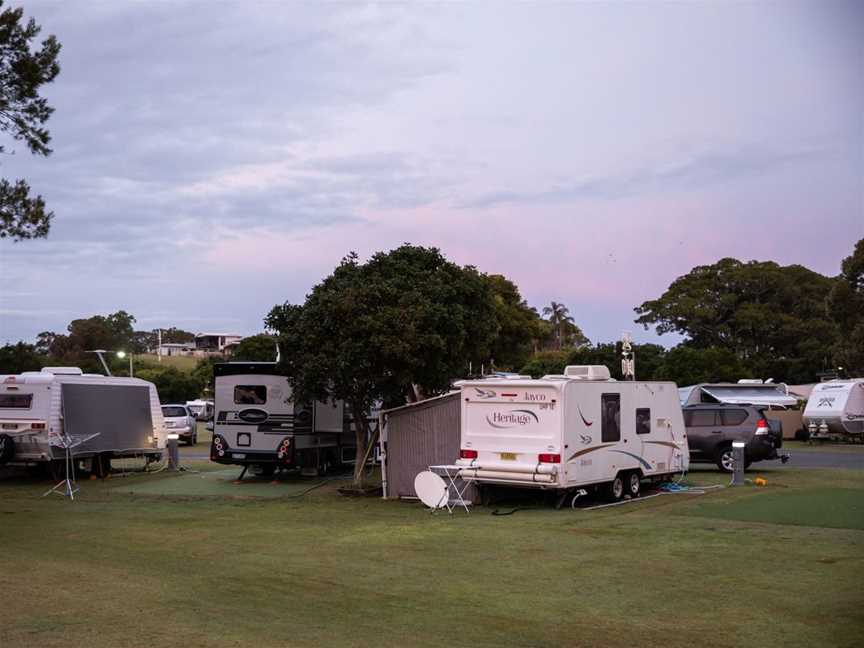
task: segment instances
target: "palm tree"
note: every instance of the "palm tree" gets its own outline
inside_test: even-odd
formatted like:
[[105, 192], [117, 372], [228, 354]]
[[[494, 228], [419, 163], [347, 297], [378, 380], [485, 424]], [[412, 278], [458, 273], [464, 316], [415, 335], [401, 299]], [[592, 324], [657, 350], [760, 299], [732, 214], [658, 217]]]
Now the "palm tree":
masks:
[[558, 350], [561, 350], [563, 346], [564, 330], [567, 323], [574, 323], [574, 318], [569, 313], [569, 309], [563, 304], [552, 301], [550, 305], [543, 308], [543, 315], [548, 317], [549, 321], [556, 330]]

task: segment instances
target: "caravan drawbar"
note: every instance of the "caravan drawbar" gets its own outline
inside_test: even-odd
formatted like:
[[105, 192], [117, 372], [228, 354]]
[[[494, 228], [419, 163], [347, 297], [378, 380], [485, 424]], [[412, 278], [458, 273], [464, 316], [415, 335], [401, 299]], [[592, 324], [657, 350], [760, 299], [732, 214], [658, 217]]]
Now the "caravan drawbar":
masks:
[[567, 366], [564, 375], [552, 375], [537, 379], [486, 379], [461, 382], [461, 446], [458, 462], [461, 477], [483, 487], [493, 485], [561, 490], [603, 485], [614, 499], [638, 494], [642, 479], [661, 480], [686, 471], [689, 466], [689, 452], [677, 386], [670, 382], [617, 381], [610, 378], [608, 369], [603, 366]]

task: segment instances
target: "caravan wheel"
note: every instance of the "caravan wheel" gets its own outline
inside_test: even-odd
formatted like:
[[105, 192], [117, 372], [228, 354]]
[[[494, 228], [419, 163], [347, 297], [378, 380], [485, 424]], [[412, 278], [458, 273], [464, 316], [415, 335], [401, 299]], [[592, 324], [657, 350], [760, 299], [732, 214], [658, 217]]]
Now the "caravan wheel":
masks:
[[607, 485], [607, 496], [612, 501], [618, 501], [622, 499], [625, 491], [625, 485], [624, 480], [620, 474], [615, 476], [615, 479]]
[[635, 471], [628, 474], [627, 479], [627, 494], [634, 498], [639, 496], [641, 487], [641, 474]]

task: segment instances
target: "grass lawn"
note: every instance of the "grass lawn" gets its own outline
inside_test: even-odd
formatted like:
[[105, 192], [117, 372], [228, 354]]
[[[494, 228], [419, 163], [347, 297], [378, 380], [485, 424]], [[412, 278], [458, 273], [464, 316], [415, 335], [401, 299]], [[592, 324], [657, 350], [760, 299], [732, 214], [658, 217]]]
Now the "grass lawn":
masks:
[[154, 354], [141, 354], [135, 356], [135, 360], [149, 365], [173, 367], [181, 371], [190, 372], [195, 368], [200, 358], [189, 356], [163, 356], [160, 363], [159, 357]]
[[[634, 647], [747, 646], [860, 646], [864, 630], [864, 471], [766, 469], [769, 486], [718, 490], [707, 495], [668, 495], [601, 510], [521, 510], [510, 516], [493, 516], [481, 508], [468, 515], [429, 514], [419, 504], [339, 497], [332, 482], [302, 496], [297, 482], [226, 486], [230, 476], [218, 467], [202, 464], [206, 474], [136, 476], [85, 483], [77, 501], [38, 497], [51, 484], [12, 480], [0, 480], [0, 646], [435, 646], [443, 643], [476, 646], [537, 646], [542, 645]], [[726, 483], [729, 477], [702, 468], [691, 473], [692, 483]]]

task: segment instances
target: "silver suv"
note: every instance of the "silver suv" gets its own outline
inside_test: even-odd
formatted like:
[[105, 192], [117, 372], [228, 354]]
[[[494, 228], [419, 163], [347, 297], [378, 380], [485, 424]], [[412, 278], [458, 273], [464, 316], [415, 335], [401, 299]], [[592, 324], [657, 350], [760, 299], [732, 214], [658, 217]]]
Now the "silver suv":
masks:
[[782, 447], [782, 424], [778, 421], [765, 419], [764, 408], [752, 405], [694, 404], [683, 408], [684, 419], [690, 452], [690, 462], [715, 463], [723, 472], [732, 472], [734, 465], [732, 441], [745, 441], [745, 470], [753, 462], [765, 460], [781, 459], [784, 464], [788, 459], [788, 455], [779, 455], [777, 451]]
[[162, 405], [162, 412], [165, 424], [166, 433], [177, 433], [181, 441], [185, 441], [189, 445], [193, 445], [197, 444], [197, 424], [196, 420], [189, 409], [185, 405], [175, 404]]

